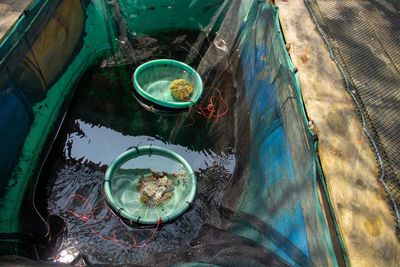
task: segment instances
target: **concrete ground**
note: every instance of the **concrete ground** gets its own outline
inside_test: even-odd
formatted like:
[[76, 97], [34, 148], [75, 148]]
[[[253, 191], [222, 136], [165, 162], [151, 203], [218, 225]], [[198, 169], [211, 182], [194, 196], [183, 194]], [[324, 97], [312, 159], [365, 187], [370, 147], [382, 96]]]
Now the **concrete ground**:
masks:
[[16, 21], [23, 11], [30, 3], [30, 2], [34, 2], [31, 0], [0, 0], [0, 40], [3, 36], [8, 30]]
[[400, 243], [396, 236], [396, 224], [382, 186], [378, 181], [378, 167], [376, 160], [375, 153], [371, 150], [369, 141], [364, 132], [354, 103], [344, 86], [344, 82], [337, 67], [329, 55], [328, 50], [314, 24], [303, 0], [275, 0], [276, 4], [279, 8], [280, 19], [286, 40], [290, 45], [290, 53], [293, 63], [297, 66], [304, 100], [309, 118], [314, 121], [315, 130], [319, 137], [319, 144], [318, 151], [334, 212], [338, 222], [339, 228], [349, 260], [351, 266], [400, 266]]

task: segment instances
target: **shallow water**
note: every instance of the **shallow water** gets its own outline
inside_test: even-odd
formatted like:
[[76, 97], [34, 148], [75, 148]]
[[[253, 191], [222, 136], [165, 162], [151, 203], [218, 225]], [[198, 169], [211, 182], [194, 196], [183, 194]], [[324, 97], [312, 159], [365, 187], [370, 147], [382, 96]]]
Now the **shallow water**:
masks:
[[[176, 44], [171, 51], [170, 46], [178, 37], [186, 34], [187, 43], [194, 42], [193, 33], [177, 32], [169, 35], [145, 37], [157, 42], [138, 42], [140, 49], [150, 50], [157, 47], [151, 55], [135, 65], [129, 65], [114, 67], [106, 67], [104, 63], [90, 68], [81, 79], [59, 135], [49, 157], [40, 181], [46, 184], [46, 193], [41, 195], [37, 202], [47, 206], [47, 211], [51, 219], [58, 217], [65, 221], [65, 226], [52, 227], [50, 244], [57, 246], [58, 255], [55, 261], [63, 261], [63, 253], [85, 255], [86, 263], [131, 263], [157, 252], [188, 246], [190, 241], [197, 235], [199, 229], [206, 221], [215, 220], [218, 215], [217, 209], [223, 189], [231, 178], [236, 166], [235, 148], [232, 142], [233, 127], [219, 129], [226, 124], [207, 119], [195, 112], [184, 120], [179, 115], [169, 116], [151, 113], [140, 106], [132, 95], [130, 84], [130, 77], [136, 67], [145, 61], [156, 58], [164, 57], [166, 53], [171, 53], [170, 58], [183, 61], [189, 47], [181, 50]], [[110, 163], [120, 154], [131, 148], [146, 145], [160, 146], [172, 150], [186, 159], [196, 173], [197, 179], [197, 193], [191, 208], [173, 222], [161, 225], [150, 242], [144, 248], [120, 248], [133, 245], [140, 246], [149, 239], [156, 228], [130, 227], [125, 225], [104, 206], [103, 185], [105, 172]], [[192, 66], [197, 66], [200, 56]], [[64, 252], [73, 247], [73, 252]], [[89, 222], [86, 216], [93, 216]], [[227, 88], [219, 88], [223, 93]], [[222, 141], [224, 145], [214, 145]], [[115, 239], [124, 242], [118, 244]]]

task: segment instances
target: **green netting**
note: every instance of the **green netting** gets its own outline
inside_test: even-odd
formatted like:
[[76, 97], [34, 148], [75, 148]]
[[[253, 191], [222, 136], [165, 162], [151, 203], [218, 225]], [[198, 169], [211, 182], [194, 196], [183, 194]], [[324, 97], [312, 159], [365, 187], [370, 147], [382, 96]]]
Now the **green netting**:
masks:
[[223, 1], [204, 0], [184, 1], [180, 1], [177, 5], [177, 1], [163, 0], [158, 1], [148, 0], [133, 1], [123, 0], [118, 0], [122, 12], [121, 13], [127, 21], [128, 30], [128, 34], [135, 36], [139, 34], [146, 33], [156, 30], [173, 29], [179, 29], [183, 26], [187, 29], [203, 29], [210, 25], [210, 21], [214, 23], [211, 19], [214, 15], [217, 8], [221, 5]]
[[[82, 76], [82, 71], [92, 63], [99, 55], [108, 53], [110, 47], [107, 37], [101, 4], [96, 1], [87, 6], [81, 5], [87, 15], [84, 28], [87, 35], [84, 39], [85, 45], [76, 47], [79, 52], [68, 66], [65, 66], [57, 81], [47, 90], [46, 98], [39, 102], [35, 102], [35, 96], [30, 99], [34, 113], [34, 120], [28, 133], [18, 161], [11, 176], [5, 193], [2, 197], [2, 202], [7, 204], [1, 206], [0, 232], [22, 232], [20, 221], [20, 207], [28, 185], [32, 185], [32, 181], [40, 166], [40, 159], [46, 154], [47, 148], [63, 114], [62, 108], [70, 97], [76, 81]], [[30, 22], [31, 28], [26, 28], [20, 32], [16, 31], [11, 31], [12, 36], [5, 39], [4, 47], [8, 47], [10, 42], [15, 45], [8, 51], [3, 52], [8, 56], [3, 58], [0, 68], [2, 78], [12, 79], [13, 68], [18, 72], [18, 77], [25, 78], [24, 83], [32, 83], [30, 70], [19, 69], [23, 57], [35, 54], [25, 40], [34, 41], [37, 37], [37, 31], [42, 30], [62, 0], [55, 2], [37, 1], [36, 7], [43, 7], [35, 12], [30, 12], [28, 16], [33, 17]], [[43, 92], [43, 88], [33, 88], [38, 92]], [[65, 58], [53, 58], [54, 62]], [[38, 62], [36, 67], [39, 71], [41, 66]], [[27, 19], [24, 15], [21, 20]], [[59, 43], [58, 48], [63, 49]], [[22, 91], [27, 88], [21, 87]], [[16, 25], [25, 24], [21, 22]], [[46, 48], [51, 50], [51, 46]], [[66, 41], [65, 46], [69, 45]]]
[[[9, 180], [6, 191], [2, 197], [2, 202], [7, 204], [1, 206], [0, 232], [22, 232], [19, 216], [19, 212], [25, 192], [40, 168], [41, 162], [46, 155], [64, 115], [64, 109], [71, 97], [74, 87], [86, 68], [101, 56], [109, 55], [124, 46], [120, 42], [125, 42], [126, 30], [116, 28], [115, 22], [125, 18], [126, 14], [117, 13], [116, 7], [124, 6], [129, 13], [140, 14], [143, 8], [147, 10], [143, 15], [147, 17], [149, 11], [154, 11], [152, 7], [163, 9], [166, 3], [148, 4], [152, 1], [129, 1], [128, 5], [123, 4], [117, 5], [113, 2], [100, 0], [88, 1], [90, 0], [56, 1], [38, 0], [19, 20], [12, 31], [5, 37], [0, 47], [1, 60], [0, 65], [0, 88], [4, 87], [8, 80], [18, 80], [17, 86], [27, 95], [32, 104], [34, 112], [34, 119], [21, 151], [19, 159]], [[80, 41], [71, 43], [67, 36], [63, 42], [59, 42], [53, 28], [46, 28], [52, 20], [57, 21], [59, 13], [70, 11], [75, 20], [66, 20], [65, 22], [77, 21], [82, 11], [85, 18], [82, 31], [77, 33], [82, 37]], [[173, 26], [162, 23], [163, 19], [173, 20], [174, 27], [179, 28], [185, 27], [188, 22], [195, 28], [201, 28], [203, 24], [193, 18], [193, 12], [189, 13], [186, 9], [167, 8], [168, 12], [162, 12], [156, 16], [159, 24], [169, 28]], [[190, 10], [201, 10], [201, 20], [209, 21], [219, 7], [213, 1], [185, 1], [185, 8], [190, 4]], [[50, 67], [58, 63], [63, 66], [54, 81], [44, 81], [45, 72], [41, 68]], [[31, 49], [40, 34], [48, 37], [48, 44], [38, 51]], [[70, 48], [68, 46], [75, 46], [73, 52], [65, 57], [52, 56], [52, 51], [56, 48], [62, 51]], [[150, 30], [155, 29], [157, 25], [149, 24], [142, 19], [136, 29]], [[40, 59], [41, 55], [48, 56], [51, 60], [51, 65], [45, 66]], [[68, 33], [69, 25], [58, 24], [64, 32]], [[23, 68], [27, 59], [34, 68]], [[183, 20], [181, 15], [184, 10], [187, 18]]]

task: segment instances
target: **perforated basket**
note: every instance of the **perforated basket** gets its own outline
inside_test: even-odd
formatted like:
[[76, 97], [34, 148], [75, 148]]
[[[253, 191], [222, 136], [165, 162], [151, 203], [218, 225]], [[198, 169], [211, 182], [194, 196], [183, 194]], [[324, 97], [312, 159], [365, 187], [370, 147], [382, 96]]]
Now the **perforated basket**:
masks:
[[[147, 62], [139, 66], [134, 73], [132, 77], [132, 83], [138, 100], [144, 99], [148, 106], [152, 104], [168, 109], [187, 109], [196, 103], [200, 98], [203, 92], [203, 84], [200, 75], [192, 68], [186, 64], [178, 61], [166, 59], [160, 59]], [[190, 83], [193, 87], [193, 91], [189, 97], [184, 99], [176, 99], [171, 93], [169, 89], [171, 82], [178, 79], [182, 79]]]
[[[196, 177], [193, 170], [183, 157], [172, 151], [164, 148], [153, 146], [141, 146], [127, 151], [116, 158], [108, 168], [105, 177], [104, 186], [105, 196], [109, 205], [116, 211], [118, 215], [132, 222], [144, 224], [156, 224], [161, 217], [162, 222], [167, 222], [174, 219], [184, 213], [190, 206], [195, 197], [196, 189]], [[140, 199], [140, 194], [137, 187], [140, 177], [151, 175], [155, 173], [166, 175], [174, 184], [174, 193], [171, 199], [170, 199], [162, 205], [150, 207], [145, 205]]]

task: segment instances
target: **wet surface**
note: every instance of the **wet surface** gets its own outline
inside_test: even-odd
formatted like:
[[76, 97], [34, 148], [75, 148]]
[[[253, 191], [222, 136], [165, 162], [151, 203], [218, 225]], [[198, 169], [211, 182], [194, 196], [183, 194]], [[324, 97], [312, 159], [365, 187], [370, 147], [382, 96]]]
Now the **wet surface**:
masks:
[[[68, 249], [74, 247], [74, 252], [85, 256], [86, 263], [131, 263], [144, 258], [156, 252], [166, 251], [179, 247], [187, 247], [205, 221], [217, 220], [221, 193], [234, 172], [236, 161], [234, 145], [231, 141], [234, 134], [233, 128], [219, 129], [220, 125], [196, 113], [191, 117], [186, 117], [187, 124], [179, 115], [162, 115], [151, 113], [140, 106], [132, 94], [130, 84], [130, 76], [141, 61], [137, 64], [114, 67], [94, 66], [86, 72], [80, 82], [59, 135], [49, 157], [40, 181], [44, 189], [38, 194], [37, 201], [42, 213], [50, 215], [51, 220], [58, 218], [57, 226], [51, 225], [50, 244], [58, 253], [54, 260], [62, 262]], [[146, 246], [139, 248], [134, 247], [144, 245], [155, 230], [155, 226], [144, 228], [140, 226], [126, 226], [105, 207], [103, 188], [105, 171], [112, 161], [120, 154], [131, 148], [146, 145], [160, 146], [176, 152], [188, 161], [197, 176], [197, 193], [191, 208], [173, 222], [161, 225], [154, 236]], [[147, 42], [149, 49], [157, 48], [145, 61], [163, 56], [169, 42], [175, 42], [183, 33], [179, 32], [164, 38], [151, 37], [154, 42]], [[171, 59], [184, 60], [186, 51], [175, 46]], [[214, 145], [223, 139], [224, 146]], [[145, 49], [144, 42], [139, 41], [141, 49]], [[190, 128], [181, 126], [190, 124]]]

